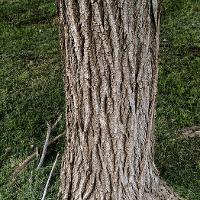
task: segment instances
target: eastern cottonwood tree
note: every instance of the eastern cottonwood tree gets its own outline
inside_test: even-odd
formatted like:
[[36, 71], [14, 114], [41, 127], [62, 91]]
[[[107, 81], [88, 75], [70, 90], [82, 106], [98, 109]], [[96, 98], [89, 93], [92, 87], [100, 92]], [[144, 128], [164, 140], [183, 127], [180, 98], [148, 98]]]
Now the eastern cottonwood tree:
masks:
[[105, 200], [159, 200], [180, 199], [160, 178], [154, 163], [154, 120], [156, 91], [157, 91], [159, 35], [160, 7], [158, 0], [58, 0], [58, 10], [60, 22], [61, 44], [64, 57], [65, 74], [66, 112], [66, 146], [63, 157], [61, 172], [61, 191], [63, 200]]

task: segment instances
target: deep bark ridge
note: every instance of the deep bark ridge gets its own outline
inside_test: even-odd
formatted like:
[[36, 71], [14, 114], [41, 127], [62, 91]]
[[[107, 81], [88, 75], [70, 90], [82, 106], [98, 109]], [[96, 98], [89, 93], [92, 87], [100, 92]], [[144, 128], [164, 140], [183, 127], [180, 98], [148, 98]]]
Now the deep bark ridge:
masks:
[[58, 7], [60, 23], [61, 44], [64, 57], [65, 71], [66, 115], [66, 146], [62, 162], [61, 179], [62, 200], [82, 199], [113, 200], [135, 200], [180, 199], [160, 179], [154, 163], [154, 137], [153, 132], [155, 108], [155, 102], [158, 72], [157, 67], [159, 39], [159, 2], [155, 0], [58, 0]]

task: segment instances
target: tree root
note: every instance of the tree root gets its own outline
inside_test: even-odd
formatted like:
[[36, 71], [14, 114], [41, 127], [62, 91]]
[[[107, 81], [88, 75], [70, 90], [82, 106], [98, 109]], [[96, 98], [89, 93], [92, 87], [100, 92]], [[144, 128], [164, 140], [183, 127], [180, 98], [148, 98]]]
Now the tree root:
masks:
[[184, 199], [180, 197], [177, 193], [174, 192], [172, 188], [167, 185], [165, 181], [161, 180], [160, 179], [160, 184], [158, 193], [159, 197], [158, 200], [184, 200]]

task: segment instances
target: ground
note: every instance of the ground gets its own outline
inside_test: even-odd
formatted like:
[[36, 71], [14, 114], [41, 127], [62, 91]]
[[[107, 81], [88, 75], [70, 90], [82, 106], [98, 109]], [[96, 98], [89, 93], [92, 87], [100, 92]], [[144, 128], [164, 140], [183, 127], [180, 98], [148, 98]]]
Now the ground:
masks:
[[[54, 122], [60, 113], [64, 113], [64, 95], [62, 77], [62, 67], [59, 46], [58, 28], [56, 16], [56, 7], [53, 0], [0, 0], [0, 115], [0, 200], [8, 200], [15, 199], [23, 200], [28, 199], [35, 200], [40, 198], [51, 167], [57, 151], [62, 151], [63, 145], [62, 141], [58, 143], [51, 149], [51, 153], [47, 158], [43, 168], [36, 172], [37, 159], [35, 159], [25, 172], [20, 175], [13, 183], [9, 180], [14, 167], [34, 151], [31, 145], [42, 147], [45, 137], [46, 121]], [[200, 137], [191, 138], [189, 139], [181, 137], [181, 129], [200, 124], [200, 34], [200, 5], [198, 0], [181, 0], [175, 1], [165, 0], [162, 11], [161, 43], [160, 54], [158, 96], [156, 122], [156, 162], [161, 175], [173, 189], [188, 200], [200, 200]], [[59, 163], [48, 191], [47, 199], [56, 199], [59, 183]], [[63, 119], [52, 135], [57, 135], [65, 129]]]

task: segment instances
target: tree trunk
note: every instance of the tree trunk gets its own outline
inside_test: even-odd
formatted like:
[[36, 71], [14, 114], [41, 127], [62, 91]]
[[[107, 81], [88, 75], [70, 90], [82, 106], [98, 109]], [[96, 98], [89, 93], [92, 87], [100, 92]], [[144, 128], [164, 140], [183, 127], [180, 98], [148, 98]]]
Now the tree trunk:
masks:
[[61, 191], [63, 200], [87, 199], [108, 200], [133, 200], [180, 199], [159, 179], [158, 172], [154, 165], [154, 137], [153, 132], [155, 108], [155, 102], [157, 83], [157, 67], [159, 39], [159, 2], [155, 0], [58, 0], [58, 7], [60, 22], [60, 29], [65, 70], [66, 116], [66, 124], [67, 130], [65, 151], [63, 156], [61, 174]]

